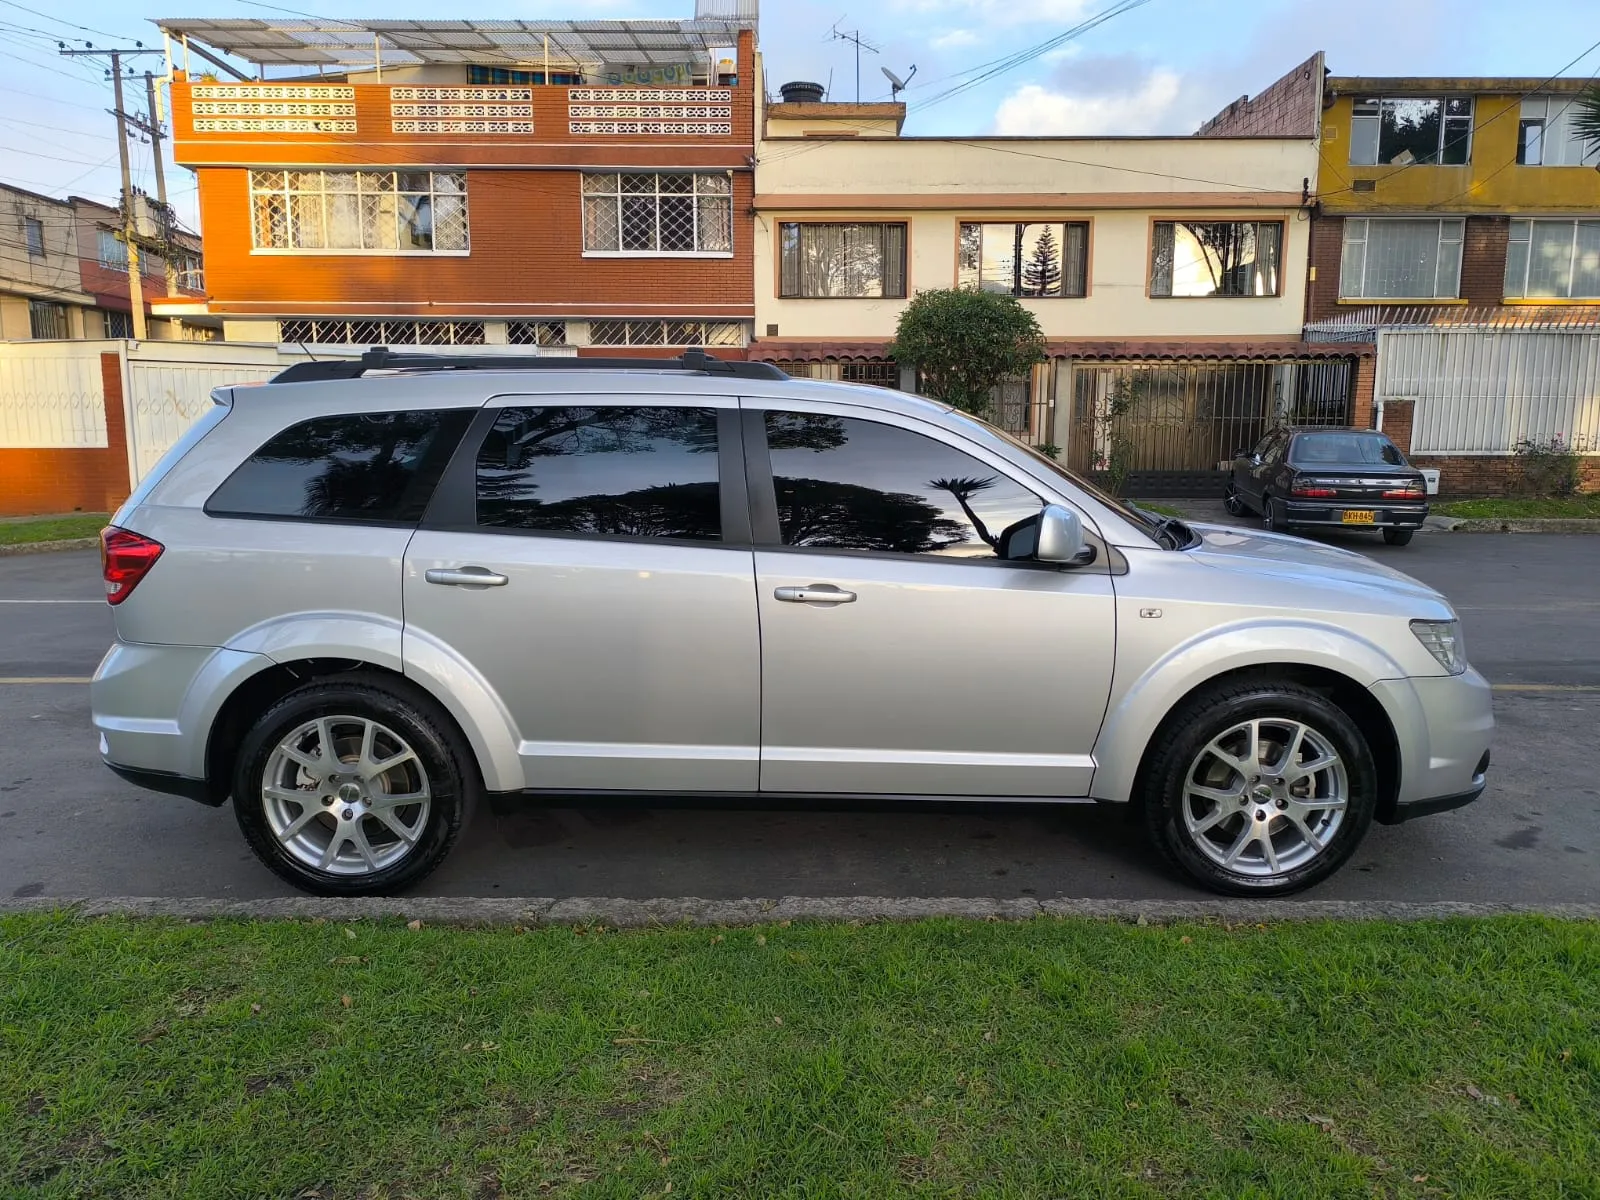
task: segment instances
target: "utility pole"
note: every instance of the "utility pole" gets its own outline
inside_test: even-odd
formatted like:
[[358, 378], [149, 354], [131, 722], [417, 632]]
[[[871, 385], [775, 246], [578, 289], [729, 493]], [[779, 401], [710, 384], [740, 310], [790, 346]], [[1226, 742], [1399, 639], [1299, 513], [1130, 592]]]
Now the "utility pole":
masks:
[[88, 45], [83, 49], [68, 49], [63, 42], [58, 50], [62, 56], [88, 56], [109, 55], [114, 91], [114, 113], [117, 123], [117, 138], [122, 186], [121, 209], [123, 240], [128, 252], [128, 273], [132, 324], [135, 340], [145, 340], [147, 332], [137, 234], [135, 226], [134, 203], [127, 138], [128, 115], [124, 107], [121, 56], [161, 52], [138, 44], [132, 49], [99, 50]]
[[[147, 124], [145, 129], [151, 141], [158, 200], [164, 214], [170, 214], [164, 175], [161, 124], [158, 112], [154, 74], [146, 70], [145, 77], [147, 97]], [[170, 229], [166, 239], [168, 252], [163, 257], [165, 265], [166, 295], [172, 297], [177, 295], [177, 270], [171, 250]]]

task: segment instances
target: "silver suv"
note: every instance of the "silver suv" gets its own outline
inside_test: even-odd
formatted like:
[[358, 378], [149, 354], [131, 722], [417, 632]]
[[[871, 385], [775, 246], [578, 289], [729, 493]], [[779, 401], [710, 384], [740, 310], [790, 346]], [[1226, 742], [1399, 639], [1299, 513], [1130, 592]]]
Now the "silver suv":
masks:
[[730, 796], [769, 805], [800, 797], [1098, 801], [1127, 805], [1174, 866], [1217, 892], [1275, 896], [1321, 881], [1348, 859], [1373, 820], [1391, 823], [1469, 803], [1483, 790], [1493, 724], [1489, 685], [1466, 664], [1456, 613], [1439, 593], [1363, 556], [1295, 538], [1163, 519], [1113, 498], [997, 429], [921, 398], [876, 388], [792, 380], [773, 367], [704, 357], [651, 361], [434, 359], [373, 351], [359, 361], [300, 364], [265, 386], [228, 388], [115, 516], [104, 536], [105, 579], [119, 638], [96, 672], [91, 707], [105, 763], [134, 782], [219, 806], [231, 796], [243, 835], [268, 867], [299, 888], [330, 894], [388, 893], [415, 884], [442, 861], [484, 796]]

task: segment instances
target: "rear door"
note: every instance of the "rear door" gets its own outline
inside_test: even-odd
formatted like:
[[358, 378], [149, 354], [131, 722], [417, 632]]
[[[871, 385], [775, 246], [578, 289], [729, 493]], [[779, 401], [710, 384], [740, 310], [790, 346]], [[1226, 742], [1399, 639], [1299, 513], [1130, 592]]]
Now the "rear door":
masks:
[[747, 402], [745, 431], [762, 639], [762, 789], [777, 792], [1071, 797], [1087, 795], [1094, 768], [1092, 753], [1109, 695], [1116, 633], [1112, 582], [1103, 545], [1096, 562], [1074, 570], [997, 556], [1006, 529], [1037, 517], [1045, 498], [1009, 474], [1004, 460], [913, 419], [843, 407], [799, 412]]
[[487, 681], [518, 728], [525, 787], [564, 790], [754, 791], [758, 784], [760, 669], [756, 605], [736, 401], [699, 395], [498, 396], [478, 415], [405, 556], [404, 596], [408, 655], [422, 638], [442, 643]]

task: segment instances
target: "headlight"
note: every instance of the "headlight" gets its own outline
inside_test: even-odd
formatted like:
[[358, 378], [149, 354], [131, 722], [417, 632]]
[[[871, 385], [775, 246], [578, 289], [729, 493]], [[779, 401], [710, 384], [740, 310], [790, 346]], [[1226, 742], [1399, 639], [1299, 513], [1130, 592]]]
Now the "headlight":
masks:
[[1463, 673], [1467, 665], [1459, 620], [1444, 621], [1414, 620], [1410, 622], [1412, 632], [1437, 661], [1452, 675]]

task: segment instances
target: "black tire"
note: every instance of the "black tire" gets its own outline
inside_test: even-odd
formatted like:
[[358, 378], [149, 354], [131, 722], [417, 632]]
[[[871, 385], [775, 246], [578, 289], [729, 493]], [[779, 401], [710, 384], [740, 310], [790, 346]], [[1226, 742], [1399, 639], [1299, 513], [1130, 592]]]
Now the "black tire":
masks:
[[[482, 789], [469, 745], [440, 705], [412, 685], [375, 673], [354, 672], [313, 681], [285, 695], [257, 719], [244, 738], [235, 761], [232, 792], [236, 819], [251, 849], [271, 871], [297, 888], [317, 894], [339, 896], [394, 894], [416, 884], [439, 865], [466, 827]], [[415, 755], [430, 793], [425, 815], [414, 809], [420, 830], [411, 849], [396, 861], [362, 874], [340, 874], [297, 859], [278, 839], [269, 820], [264, 792], [266, 770], [280, 742], [297, 728], [322, 716], [371, 720], [397, 735]], [[356, 821], [382, 835], [381, 830], [358, 817]]]
[[1404, 546], [1410, 543], [1414, 535], [1414, 529], [1405, 529], [1385, 528], [1382, 532], [1384, 542], [1389, 545], [1396, 546]]
[[1231, 515], [1236, 517], [1245, 515], [1247, 511], [1243, 498], [1238, 491], [1235, 482], [1230, 478], [1223, 500], [1225, 510]]
[[1261, 509], [1263, 526], [1268, 532], [1283, 533], [1288, 531], [1288, 527], [1280, 515], [1270, 494], [1263, 494]]
[[[1147, 835], [1164, 857], [1192, 880], [1211, 891], [1234, 896], [1280, 896], [1305, 889], [1327, 878], [1349, 859], [1372, 823], [1377, 797], [1377, 770], [1368, 744], [1357, 726], [1343, 710], [1320, 694], [1295, 684], [1256, 680], [1204, 688], [1170, 716], [1152, 741], [1153, 751], [1143, 771], [1138, 800]], [[1309, 727], [1336, 751], [1344, 766], [1349, 796], [1340, 823], [1319, 854], [1299, 866], [1272, 876], [1229, 870], [1203, 852], [1183, 818], [1188, 772], [1209, 744], [1246, 720], [1295, 720]], [[1218, 827], [1224, 839], [1232, 834], [1226, 823]], [[1279, 833], [1294, 833], [1285, 826], [1278, 825]], [[1272, 816], [1269, 801], [1262, 806]]]

